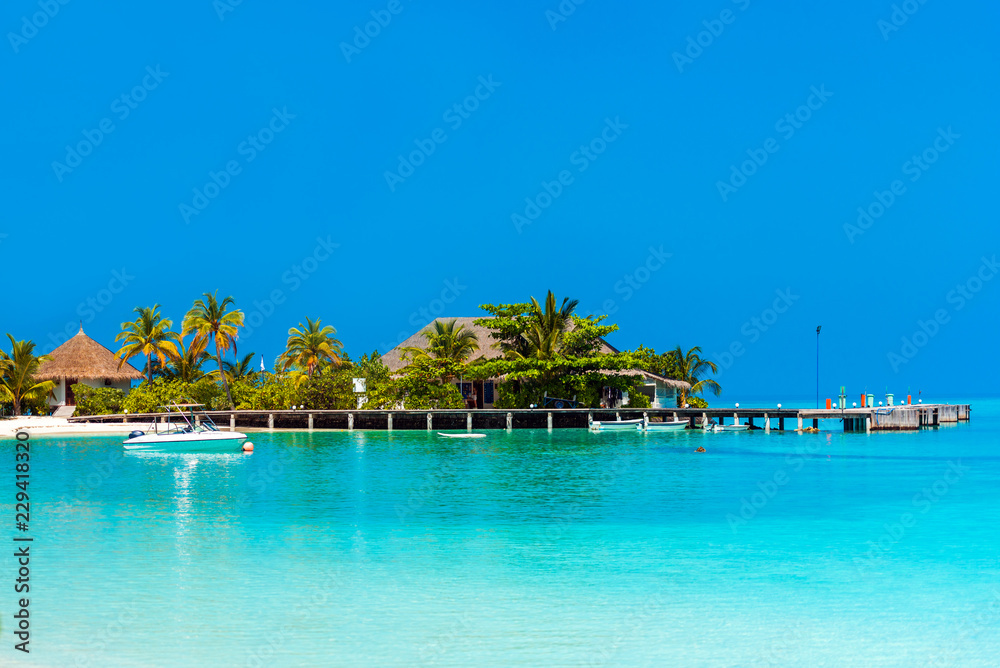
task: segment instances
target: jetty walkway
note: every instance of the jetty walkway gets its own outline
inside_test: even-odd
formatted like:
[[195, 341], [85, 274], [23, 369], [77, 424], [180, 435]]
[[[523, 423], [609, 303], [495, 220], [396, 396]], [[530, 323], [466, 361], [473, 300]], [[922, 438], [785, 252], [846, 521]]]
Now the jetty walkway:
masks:
[[[749, 423], [752, 429], [774, 430], [803, 429], [810, 420], [812, 428], [818, 428], [820, 420], [840, 420], [845, 432], [865, 432], [889, 430], [913, 430], [970, 420], [970, 404], [915, 404], [878, 407], [837, 409], [765, 408], [590, 409], [535, 409], [359, 410], [257, 410], [211, 411], [206, 412], [220, 428], [241, 429], [436, 430], [587, 428], [590, 421], [613, 421], [647, 417], [669, 420], [687, 419], [692, 429], [707, 419], [723, 424]], [[165, 413], [87, 416], [70, 418], [69, 422], [150, 424], [154, 420], [165, 421]]]

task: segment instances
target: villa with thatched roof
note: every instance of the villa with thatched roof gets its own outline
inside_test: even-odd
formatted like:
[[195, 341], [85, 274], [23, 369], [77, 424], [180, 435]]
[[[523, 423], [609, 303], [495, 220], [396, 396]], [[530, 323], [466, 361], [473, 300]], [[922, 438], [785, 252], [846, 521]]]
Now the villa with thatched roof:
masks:
[[[501, 357], [502, 353], [499, 347], [494, 347], [495, 340], [491, 338], [492, 330], [474, 323], [477, 320], [490, 318], [472, 317], [439, 317], [415, 333], [382, 356], [382, 361], [392, 373], [399, 373], [409, 362], [403, 358], [403, 349], [410, 347], [425, 348], [427, 343], [424, 332], [433, 329], [436, 321], [446, 322], [456, 320], [456, 330], [462, 326], [476, 335], [480, 348], [469, 361], [482, 358], [493, 359]], [[604, 371], [605, 375], [638, 375], [643, 377], [644, 381], [641, 391], [649, 397], [654, 408], [667, 408], [676, 406], [677, 393], [678, 389], [690, 389], [690, 385], [685, 382], [664, 377], [644, 370], [635, 369], [619, 371]], [[475, 397], [477, 408], [492, 408], [496, 395], [496, 387], [501, 379], [467, 381], [455, 380], [464, 398]], [[620, 352], [602, 339], [599, 353], [610, 354]], [[625, 402], [628, 396], [607, 397], [610, 402]]]
[[53, 380], [58, 384], [54, 390], [55, 397], [49, 397], [50, 406], [75, 406], [76, 402], [71, 389], [72, 384], [80, 383], [93, 387], [113, 387], [128, 392], [132, 380], [143, 379], [143, 374], [130, 364], [126, 363], [119, 369], [119, 359], [115, 357], [113, 352], [85, 334], [81, 323], [80, 332], [50, 353], [50, 360], [40, 365], [36, 378], [40, 380]]

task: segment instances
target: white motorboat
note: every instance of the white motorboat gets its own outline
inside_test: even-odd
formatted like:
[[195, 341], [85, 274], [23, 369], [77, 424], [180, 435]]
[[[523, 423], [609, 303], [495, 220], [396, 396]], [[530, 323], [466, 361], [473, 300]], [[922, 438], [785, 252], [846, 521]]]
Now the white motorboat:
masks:
[[245, 434], [234, 431], [221, 431], [204, 411], [202, 404], [174, 404], [166, 407], [165, 423], [154, 420], [147, 431], [133, 431], [123, 443], [125, 449], [129, 451], [173, 452], [238, 452], [242, 442], [248, 438]]
[[437, 436], [452, 438], [485, 438], [487, 434], [477, 433], [451, 433], [437, 432]]
[[643, 428], [647, 431], [681, 431], [686, 429], [688, 425], [688, 420], [671, 420], [669, 421], [655, 422], [645, 421]]
[[735, 432], [746, 431], [749, 429], [749, 425], [745, 424], [722, 425], [716, 424], [706, 428], [706, 431], [719, 432]]
[[638, 419], [611, 421], [592, 421], [589, 428], [593, 431], [615, 431], [638, 430], [642, 428], [643, 419]]

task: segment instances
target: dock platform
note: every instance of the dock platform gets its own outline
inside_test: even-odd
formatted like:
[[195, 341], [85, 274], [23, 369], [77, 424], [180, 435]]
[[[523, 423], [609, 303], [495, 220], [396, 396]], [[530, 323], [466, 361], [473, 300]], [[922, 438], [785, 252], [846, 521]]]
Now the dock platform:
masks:
[[[971, 412], [970, 404], [916, 404], [879, 407], [835, 409], [769, 408], [644, 408], [599, 409], [585, 408], [548, 410], [544, 409], [354, 410], [259, 410], [207, 411], [219, 428], [239, 429], [414, 430], [451, 430], [588, 428], [590, 421], [611, 421], [642, 418], [673, 420], [687, 419], [693, 429], [707, 419], [722, 424], [749, 423], [752, 429], [775, 430], [800, 430], [819, 427], [819, 420], [840, 420], [845, 432], [866, 432], [892, 430], [916, 430], [969, 420]], [[70, 422], [147, 424], [164, 417], [165, 413], [145, 414], [85, 416], [70, 418]]]

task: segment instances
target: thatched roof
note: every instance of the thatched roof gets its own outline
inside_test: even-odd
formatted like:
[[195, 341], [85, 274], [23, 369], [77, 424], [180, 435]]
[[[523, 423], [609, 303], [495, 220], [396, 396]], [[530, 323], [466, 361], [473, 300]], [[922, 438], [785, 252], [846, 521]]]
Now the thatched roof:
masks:
[[691, 385], [684, 381], [671, 379], [655, 373], [639, 369], [631, 369], [629, 370], [613, 370], [601, 371], [606, 375], [624, 376], [641, 375], [646, 379], [660, 381], [667, 387], [677, 390], [683, 389], [690, 390]]
[[36, 378], [40, 380], [57, 380], [61, 378], [82, 379], [109, 379], [114, 381], [137, 380], [143, 378], [143, 374], [130, 364], [126, 363], [119, 369], [119, 359], [115, 357], [113, 352], [86, 335], [81, 325], [79, 333], [57, 348], [50, 355], [51, 359], [40, 365]]
[[[476, 317], [459, 317], [455, 318], [439, 318], [435, 321], [449, 322], [456, 319], [456, 329], [460, 326], [464, 325], [466, 329], [475, 333], [479, 342], [480, 348], [472, 359], [484, 358], [489, 359], [494, 359], [502, 356], [500, 349], [492, 345], [496, 342], [490, 335], [492, 330], [475, 324]], [[408, 363], [402, 359], [402, 349], [408, 347], [426, 348], [426, 339], [423, 333], [434, 327], [434, 322], [432, 322], [408, 338], [393, 349], [382, 356], [382, 361], [393, 372], [398, 372]], [[624, 370], [622, 371], [607, 371], [601, 372], [610, 375], [642, 375], [646, 378], [659, 380], [669, 387], [676, 389], [690, 389], [689, 385], [685, 382], [671, 379], [649, 372], [641, 370]], [[608, 354], [620, 352], [603, 340], [599, 353]]]

